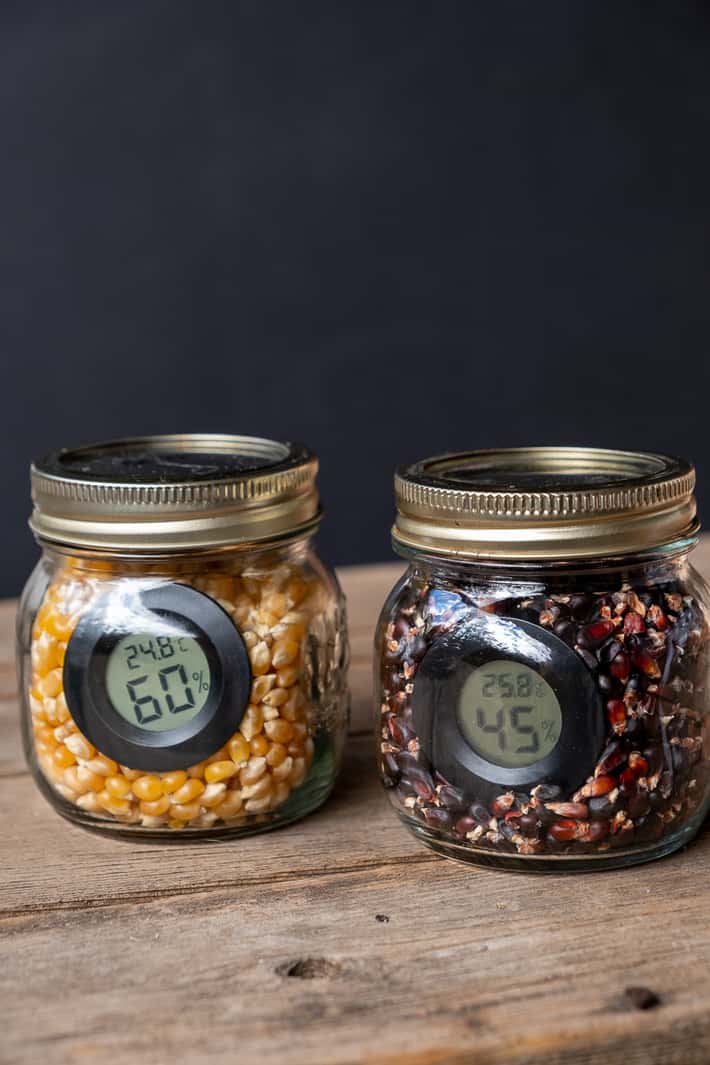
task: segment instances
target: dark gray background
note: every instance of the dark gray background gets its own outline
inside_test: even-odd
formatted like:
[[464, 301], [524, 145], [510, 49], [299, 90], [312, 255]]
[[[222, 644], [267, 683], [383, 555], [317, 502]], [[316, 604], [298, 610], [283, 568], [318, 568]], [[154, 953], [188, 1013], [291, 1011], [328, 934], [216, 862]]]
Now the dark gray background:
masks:
[[388, 558], [392, 468], [400, 462], [451, 448], [531, 443], [574, 443], [670, 450], [696, 459], [702, 493], [710, 495], [710, 435], [708, 431], [710, 15], [703, 4], [395, 2], [67, 2], [3, 4], [0, 16], [2, 413], [0, 435], [5, 474], [0, 594], [17, 593], [36, 552], [26, 527], [29, 459], [53, 447], [135, 432], [218, 430], [301, 438], [319, 452], [328, 518], [320, 540], [325, 555], [337, 564]]

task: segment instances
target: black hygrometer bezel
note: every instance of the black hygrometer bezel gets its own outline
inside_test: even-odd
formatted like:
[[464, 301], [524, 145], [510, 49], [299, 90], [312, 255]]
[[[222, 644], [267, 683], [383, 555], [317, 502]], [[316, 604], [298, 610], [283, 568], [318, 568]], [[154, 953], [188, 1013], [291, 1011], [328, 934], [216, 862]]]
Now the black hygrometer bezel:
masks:
[[[452, 784], [475, 796], [487, 796], [504, 790], [529, 789], [541, 782], [555, 782], [566, 794], [578, 787], [593, 770], [604, 740], [604, 705], [593, 674], [573, 649], [553, 633], [525, 619], [507, 618], [478, 611], [448, 632], [436, 638], [420, 662], [414, 682], [412, 696], [413, 726], [418, 735], [423, 752], [435, 769]], [[526, 766], [504, 767], [487, 760], [473, 750], [462, 733], [458, 719], [461, 690], [471, 672], [489, 662], [502, 659], [529, 666], [551, 686], [560, 705], [562, 722], [559, 741], [546, 756]]]
[[[121, 602], [126, 609], [116, 612], [116, 590], [100, 596], [81, 618], [69, 641], [63, 669], [64, 691], [70, 713], [82, 733], [103, 754], [132, 769], [160, 772], [186, 768], [207, 758], [227, 742], [238, 728], [249, 701], [251, 686], [251, 671], [247, 649], [238, 630], [229, 616], [217, 602], [193, 588], [179, 583], [168, 583], [126, 593]], [[210, 667], [210, 689], [204, 706], [192, 719], [170, 730], [152, 731], [141, 729], [121, 716], [110, 701], [106, 688], [106, 671], [110, 653], [121, 639], [140, 630], [140, 618], [147, 611], [177, 624], [184, 630], [183, 634], [197, 639]], [[135, 619], [130, 627], [116, 621], [117, 615]]]

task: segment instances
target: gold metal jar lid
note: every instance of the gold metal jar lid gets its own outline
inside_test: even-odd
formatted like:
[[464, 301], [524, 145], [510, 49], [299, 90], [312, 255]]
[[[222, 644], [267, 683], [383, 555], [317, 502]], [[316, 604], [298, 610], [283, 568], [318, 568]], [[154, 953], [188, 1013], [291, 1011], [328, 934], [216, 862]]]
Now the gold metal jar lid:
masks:
[[394, 482], [398, 514], [392, 531], [394, 543], [405, 550], [472, 560], [546, 561], [608, 557], [651, 551], [684, 539], [692, 542], [699, 530], [694, 494], [695, 470], [686, 460], [660, 454], [587, 448], [540, 447], [472, 451], [429, 458], [397, 471]]
[[76, 548], [157, 554], [258, 543], [298, 536], [315, 528], [322, 517], [316, 483], [318, 461], [303, 445], [253, 437], [222, 434], [186, 434], [127, 438], [58, 451], [31, 465], [33, 508], [30, 526], [39, 539]]

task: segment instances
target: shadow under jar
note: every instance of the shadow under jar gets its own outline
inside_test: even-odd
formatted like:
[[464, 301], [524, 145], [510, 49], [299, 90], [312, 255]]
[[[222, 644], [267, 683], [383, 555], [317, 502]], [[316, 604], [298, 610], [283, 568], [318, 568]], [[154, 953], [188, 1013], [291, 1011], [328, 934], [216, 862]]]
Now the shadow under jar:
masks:
[[248, 834], [285, 824], [317, 808], [330, 794], [340, 761], [347, 720], [347, 642], [343, 598], [334, 575], [317, 559], [311, 541], [321, 515], [315, 481], [318, 461], [302, 446], [249, 437], [183, 435], [122, 440], [57, 452], [32, 467], [34, 509], [31, 525], [42, 548], [42, 557], [26, 587], [18, 616], [18, 645], [24, 740], [29, 765], [44, 795], [63, 816], [95, 830], [165, 840]]
[[708, 589], [686, 558], [698, 536], [692, 465], [664, 455], [591, 449], [541, 448], [470, 452], [427, 459], [398, 472], [395, 482], [398, 512], [392, 541], [409, 566], [385, 603], [376, 634], [377, 733], [382, 780], [400, 817], [423, 842], [448, 857], [480, 864], [519, 869], [599, 869], [651, 860], [687, 844], [698, 830], [710, 803], [708, 715]]

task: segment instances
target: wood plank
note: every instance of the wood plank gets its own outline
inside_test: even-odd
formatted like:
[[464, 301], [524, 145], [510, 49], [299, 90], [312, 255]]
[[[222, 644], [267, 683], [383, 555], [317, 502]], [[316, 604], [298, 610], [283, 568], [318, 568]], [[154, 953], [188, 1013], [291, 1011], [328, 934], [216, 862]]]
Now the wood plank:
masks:
[[[63, 912], [50, 910], [5, 919], [0, 991], [3, 1001], [5, 1062], [210, 1062], [257, 1059], [267, 1065], [361, 1062], [471, 1062], [494, 1065], [571, 1062], [577, 1065], [706, 1063], [710, 1054], [710, 927], [703, 885], [710, 855], [708, 835], [699, 846], [640, 875], [632, 870], [588, 877], [515, 875], [466, 868], [441, 860], [406, 869], [391, 865], [304, 878], [297, 874], [262, 884], [218, 885], [205, 893]], [[658, 1009], [642, 1013], [629, 1007], [624, 988], [646, 984], [662, 998]], [[195, 856], [185, 854], [185, 877], [193, 879]], [[218, 848], [203, 848], [201, 861], [209, 867]], [[158, 872], [153, 857], [145, 863], [146, 874]]]
[[[710, 829], [683, 852], [648, 867], [582, 876], [509, 874], [448, 863], [421, 847], [400, 825], [376, 780], [371, 735], [348, 740], [345, 769], [330, 804], [294, 827], [230, 844], [162, 847], [103, 839], [62, 822], [40, 797], [20, 763], [12, 656], [14, 604], [0, 606], [0, 808], [6, 811], [5, 831], [0, 836], [0, 936], [2, 940], [0, 1060], [4, 1063], [154, 1063], [260, 1059], [267, 1065], [338, 1065], [350, 1062], [483, 1065], [614, 1065], [699, 1065], [710, 1060], [710, 902], [705, 885], [710, 868]], [[342, 571], [342, 580], [350, 601], [356, 730], [371, 728], [370, 641], [380, 606], [402, 567], [398, 564]], [[623, 989], [644, 984], [661, 996], [657, 1009], [633, 1010]], [[700, 569], [710, 571], [710, 540], [695, 555]]]

